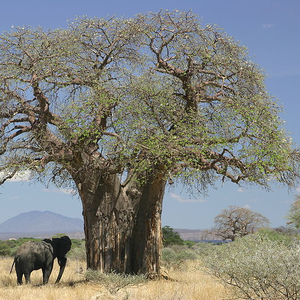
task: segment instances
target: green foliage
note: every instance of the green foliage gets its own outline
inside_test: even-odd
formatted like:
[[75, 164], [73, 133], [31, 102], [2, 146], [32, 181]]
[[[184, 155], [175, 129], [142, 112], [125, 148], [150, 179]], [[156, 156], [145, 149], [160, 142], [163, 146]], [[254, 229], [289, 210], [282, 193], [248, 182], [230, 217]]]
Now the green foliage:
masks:
[[260, 228], [255, 234], [260, 236], [260, 235], [265, 237], [269, 239], [270, 241], [279, 242], [287, 246], [291, 245], [297, 241], [299, 241], [300, 240], [300, 236], [299, 233], [295, 232], [285, 233], [287, 232], [281, 232], [277, 230], [265, 228]]
[[57, 233], [53, 236], [51, 237], [54, 238], [60, 238], [67, 235], [68, 234], [62, 233]]
[[287, 300], [285, 299], [295, 300], [300, 298], [300, 281], [299, 283], [300, 270], [299, 266], [300, 262], [300, 244], [296, 242], [291, 243], [286, 241], [282, 236], [269, 232], [266, 234], [256, 234], [237, 239], [235, 242], [212, 248], [210, 254], [202, 257], [205, 266], [209, 268], [210, 273], [222, 281], [224, 284], [232, 287], [237, 299], [266, 300], [272, 299], [281, 300]]
[[184, 245], [188, 246], [188, 248], [191, 248], [197, 244], [195, 241], [188, 240], [184, 240]]
[[11, 250], [9, 246], [6, 243], [0, 242], [0, 256], [9, 256], [11, 254]]
[[15, 239], [0, 241], [0, 257], [1, 255], [6, 256], [14, 256], [16, 252], [20, 245], [27, 241], [32, 240], [40, 240], [38, 239], [30, 238], [24, 237], [26, 238], [20, 238], [15, 240]]
[[[25, 242], [33, 240], [34, 241], [39, 241], [42, 239], [28, 238], [20, 238], [18, 239], [0, 241], [0, 256], [14, 256], [18, 248]], [[85, 248], [85, 244], [84, 240], [74, 239], [72, 239], [72, 245], [71, 249], [68, 253], [68, 257], [79, 260], [83, 260], [83, 262], [86, 258]], [[67, 234], [58, 234], [53, 237], [60, 237], [65, 235]]]
[[202, 257], [210, 255], [210, 252], [216, 247], [220, 246], [220, 244], [216, 244], [204, 242], [198, 242], [193, 248], [193, 249], [198, 256]]
[[85, 242], [84, 240], [72, 239], [72, 245], [71, 249], [68, 254], [68, 257], [72, 259], [74, 259], [80, 261], [85, 261], [86, 259], [86, 255]]
[[300, 196], [298, 195], [297, 195], [294, 202], [293, 202], [286, 218], [289, 222], [289, 224], [297, 229], [299, 229], [300, 227]]
[[[128, 187], [136, 186], [144, 202], [148, 190], [141, 187], [141, 183], [155, 184], [157, 178], [163, 183], [172, 178], [201, 193], [217, 180], [228, 180], [234, 182], [255, 183], [267, 188], [273, 181], [291, 185], [299, 180], [299, 153], [294, 149], [290, 138], [283, 128], [283, 122], [279, 117], [281, 109], [267, 91], [263, 81], [265, 77], [259, 66], [251, 61], [245, 48], [219, 28], [215, 26], [202, 27], [199, 17], [190, 12], [160, 10], [156, 13], [140, 14], [129, 19], [112, 17], [106, 19], [82, 17], [70, 22], [67, 29], [50, 29], [18, 27], [0, 36], [0, 185], [20, 171], [31, 171], [31, 177], [45, 182], [53, 181], [59, 187], [76, 186], [84, 203], [89, 200], [87, 195], [99, 190], [97, 185], [107, 181], [109, 186], [120, 186], [120, 195], [127, 195]], [[103, 197], [103, 207], [110, 208], [109, 197]], [[118, 208], [128, 211], [128, 201], [123, 201]], [[157, 249], [153, 249], [149, 255], [155, 255]], [[158, 193], [162, 200], [162, 188]], [[175, 243], [182, 242], [176, 237]], [[125, 179], [121, 183], [116, 178]]]
[[179, 233], [175, 231], [169, 226], [165, 226], [162, 228], [163, 238], [163, 245], [166, 247], [170, 245], [184, 245], [184, 240], [180, 237]]
[[[135, 180], [146, 180], [143, 175], [157, 166], [163, 166], [167, 173], [189, 186], [202, 190], [219, 178], [238, 182], [242, 180], [268, 186], [273, 179], [291, 185], [298, 177], [298, 155], [293, 151], [291, 140], [283, 128], [283, 122], [279, 117], [281, 109], [267, 91], [264, 84], [264, 75], [260, 68], [249, 59], [247, 50], [221, 29], [215, 26], [202, 27], [199, 18], [191, 12], [163, 11], [156, 13], [141, 14], [129, 19], [113, 17], [107, 19], [83, 17], [71, 21], [68, 28], [45, 30], [41, 28], [19, 27], [0, 36], [0, 99], [1, 104], [0, 121], [0, 171], [5, 172], [4, 181], [16, 171], [29, 170], [41, 180], [50, 179], [59, 185], [68, 184], [69, 172], [91, 173], [92, 169], [114, 173], [124, 171]], [[88, 156], [85, 163], [74, 164], [83, 152]], [[102, 164], [93, 156], [102, 158]]]
[[162, 263], [165, 267], [170, 268], [179, 269], [184, 266], [186, 262], [191, 260], [195, 260], [199, 257], [198, 256], [194, 250], [184, 246], [174, 245], [176, 246], [172, 246], [168, 247], [162, 249]]

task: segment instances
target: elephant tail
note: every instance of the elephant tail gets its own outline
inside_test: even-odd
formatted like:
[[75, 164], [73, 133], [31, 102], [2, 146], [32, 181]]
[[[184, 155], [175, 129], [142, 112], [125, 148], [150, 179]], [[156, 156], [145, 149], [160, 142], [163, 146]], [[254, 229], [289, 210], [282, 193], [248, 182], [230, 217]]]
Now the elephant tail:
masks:
[[15, 264], [16, 258], [15, 258], [11, 267], [10, 274], [12, 273], [13, 268]]

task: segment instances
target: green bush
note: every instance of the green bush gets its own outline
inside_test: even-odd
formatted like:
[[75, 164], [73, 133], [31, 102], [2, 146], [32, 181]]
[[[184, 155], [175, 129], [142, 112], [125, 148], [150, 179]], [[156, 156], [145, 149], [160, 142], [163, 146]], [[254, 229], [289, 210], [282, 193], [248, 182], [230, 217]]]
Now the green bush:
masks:
[[68, 257], [72, 259], [74, 259], [80, 261], [85, 261], [86, 259], [86, 253], [85, 244], [84, 240], [73, 240], [72, 238], [72, 246], [70, 252], [68, 253]]
[[292, 232], [281, 232], [278, 230], [276, 230], [264, 228], [265, 229], [259, 229], [256, 234], [261, 235], [262, 235], [269, 238], [271, 241], [275, 241], [280, 242], [286, 245], [292, 245], [294, 242], [299, 240], [299, 234], [297, 233], [292, 234]]
[[219, 244], [215, 244], [206, 242], [200, 242], [196, 244], [195, 244], [192, 249], [194, 250], [196, 254], [202, 257], [210, 254], [213, 248], [218, 247], [219, 247]]
[[[14, 256], [19, 247], [24, 243], [28, 241], [39, 241], [42, 239], [26, 238], [19, 238], [19, 239], [0, 241], [0, 256]], [[68, 254], [68, 256], [74, 258], [78, 260], [85, 260], [86, 258], [84, 240], [76, 239], [72, 239], [72, 245], [71, 250]], [[65, 234], [59, 234], [56, 236], [60, 236]]]
[[5, 243], [1, 242], [0, 245], [0, 256], [9, 256], [11, 254], [11, 250], [9, 246]]
[[162, 261], [164, 266], [168, 268], [175, 264], [176, 258], [176, 253], [173, 249], [169, 248], [163, 248], [162, 251]]
[[169, 226], [165, 226], [162, 228], [163, 238], [163, 243], [164, 247], [168, 247], [170, 245], [184, 245], [184, 240], [180, 237], [179, 233], [175, 231]]
[[184, 245], [188, 246], [188, 248], [191, 248], [197, 244], [197, 242], [189, 240], [184, 240]]
[[211, 273], [225, 284], [233, 287], [237, 299], [268, 300], [272, 299], [281, 300], [293, 300], [300, 299], [300, 246], [298, 242], [288, 243], [284, 240], [276, 238], [271, 238], [265, 234], [255, 234], [238, 239], [234, 242], [211, 249], [210, 255], [206, 255], [202, 257], [205, 266], [208, 267]]
[[184, 265], [186, 261], [199, 259], [195, 251], [185, 246], [174, 245], [176, 246], [172, 246], [165, 248], [162, 249], [162, 262], [163, 266], [169, 268], [173, 267], [175, 269], [179, 269]]

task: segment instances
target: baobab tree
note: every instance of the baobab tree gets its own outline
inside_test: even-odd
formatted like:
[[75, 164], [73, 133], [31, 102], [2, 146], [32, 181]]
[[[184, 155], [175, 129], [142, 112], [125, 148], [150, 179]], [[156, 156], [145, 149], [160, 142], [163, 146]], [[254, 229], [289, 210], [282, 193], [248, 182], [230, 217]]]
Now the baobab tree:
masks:
[[224, 209], [215, 217], [214, 222], [214, 226], [210, 232], [220, 237], [224, 240], [229, 240], [234, 241], [238, 237], [242, 237], [247, 235], [252, 234], [259, 229], [268, 227], [270, 223], [268, 219], [261, 214], [253, 211], [245, 207], [229, 206], [228, 208]]
[[283, 128], [278, 106], [265, 89], [263, 72], [249, 58], [246, 50], [220, 29], [213, 26], [202, 27], [198, 17], [190, 12], [162, 12], [142, 15], [129, 19], [114, 18], [104, 19], [79, 18], [70, 23], [67, 29], [45, 30], [41, 28], [16, 28], [0, 35], [0, 159], [1, 183], [24, 170], [31, 171], [32, 179], [51, 181], [60, 186], [74, 185], [82, 202], [86, 243], [87, 267], [105, 272], [144, 273], [155, 277], [160, 273], [161, 227], [161, 210], [166, 184], [176, 181], [194, 188], [200, 192], [217, 180], [227, 180], [237, 184], [243, 182], [267, 186], [272, 180], [291, 185], [298, 179], [298, 156]]

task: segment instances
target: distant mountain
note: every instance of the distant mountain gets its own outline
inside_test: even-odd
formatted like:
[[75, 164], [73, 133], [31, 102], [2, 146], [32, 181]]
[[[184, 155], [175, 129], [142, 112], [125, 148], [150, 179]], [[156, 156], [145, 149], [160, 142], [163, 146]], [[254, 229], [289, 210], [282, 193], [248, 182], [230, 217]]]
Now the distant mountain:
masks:
[[29, 211], [31, 212], [22, 213], [0, 224], [0, 233], [46, 233], [48, 232], [55, 233], [83, 232], [83, 221], [78, 218], [72, 218], [66, 217], [62, 215], [48, 211]]

